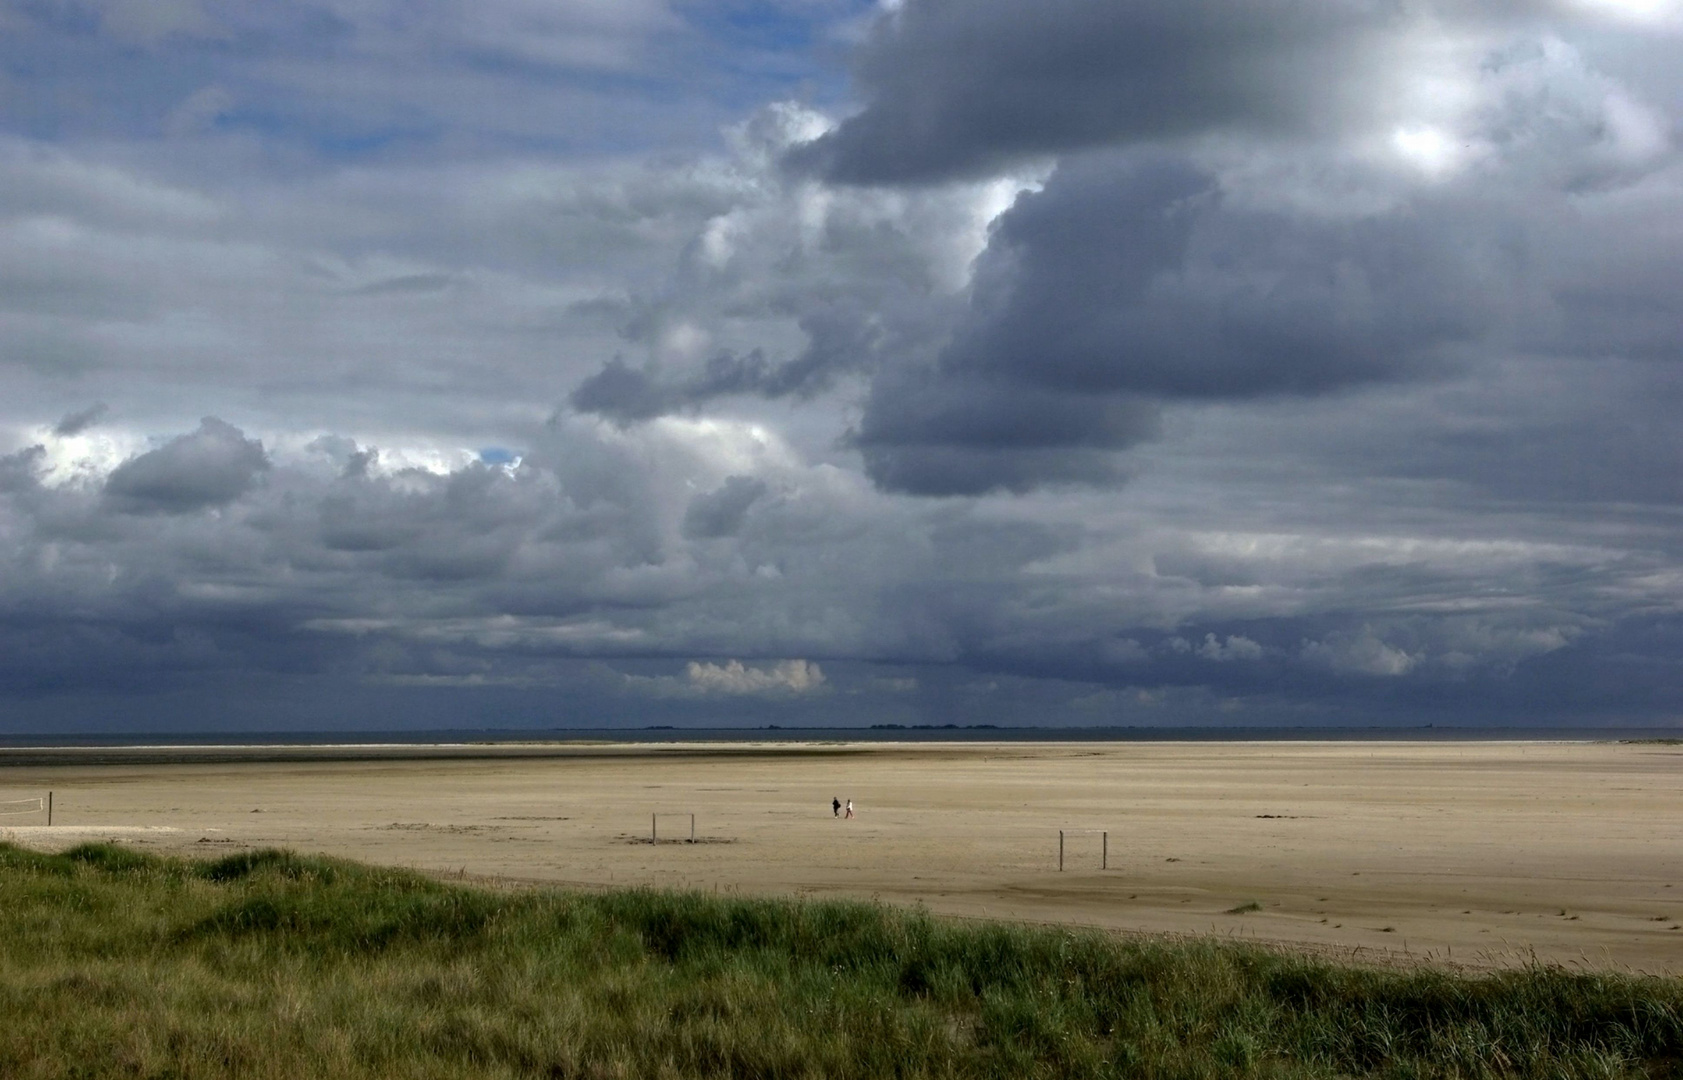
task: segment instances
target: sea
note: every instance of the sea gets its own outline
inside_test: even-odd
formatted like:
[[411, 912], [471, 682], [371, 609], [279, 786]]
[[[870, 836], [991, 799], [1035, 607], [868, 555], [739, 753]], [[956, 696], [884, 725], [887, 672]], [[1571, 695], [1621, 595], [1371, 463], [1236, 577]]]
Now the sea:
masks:
[[1046, 742], [1095, 743], [1099, 742], [1504, 741], [1683, 742], [1683, 728], [1459, 726], [1429, 725], [1415, 726], [1330, 727], [1326, 726], [1272, 727], [1013, 727], [982, 725], [881, 725], [845, 728], [780, 726], [699, 728], [655, 726], [637, 728], [455, 729], [348, 731], [80, 733], [72, 734], [0, 734], [0, 748], [49, 747], [227, 746], [401, 746], [560, 743], [667, 743]]

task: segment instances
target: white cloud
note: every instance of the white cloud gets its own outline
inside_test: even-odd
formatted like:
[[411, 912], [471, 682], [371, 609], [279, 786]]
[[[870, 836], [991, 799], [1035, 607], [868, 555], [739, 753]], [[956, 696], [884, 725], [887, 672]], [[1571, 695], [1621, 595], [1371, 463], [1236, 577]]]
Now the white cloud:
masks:
[[1588, 11], [1609, 16], [1614, 19], [1648, 27], [1675, 29], [1683, 25], [1683, 4], [1676, 0], [1576, 0], [1576, 6]]
[[816, 692], [824, 688], [827, 680], [818, 664], [803, 659], [787, 659], [766, 667], [748, 667], [738, 660], [731, 660], [723, 665], [691, 661], [686, 668], [686, 676], [691, 686], [703, 692], [739, 695], [788, 693], [803, 694]]
[[1340, 672], [1387, 677], [1402, 676], [1414, 669], [1423, 657], [1385, 643], [1368, 629], [1355, 634], [1334, 633], [1319, 641], [1305, 641], [1301, 648], [1302, 657], [1310, 663], [1324, 666]]
[[1101, 659], [1108, 663], [1120, 663], [1127, 664], [1142, 663], [1150, 659], [1150, 653], [1134, 638], [1123, 638], [1104, 642], [1101, 648]]
[[1223, 643], [1214, 633], [1207, 633], [1204, 641], [1196, 650], [1197, 655], [1203, 659], [1220, 662], [1240, 660], [1257, 660], [1263, 656], [1263, 647], [1246, 636], [1228, 635]]
[[1431, 179], [1440, 179], [1457, 170], [1465, 157], [1463, 149], [1449, 133], [1432, 126], [1397, 128], [1390, 140], [1399, 155]]

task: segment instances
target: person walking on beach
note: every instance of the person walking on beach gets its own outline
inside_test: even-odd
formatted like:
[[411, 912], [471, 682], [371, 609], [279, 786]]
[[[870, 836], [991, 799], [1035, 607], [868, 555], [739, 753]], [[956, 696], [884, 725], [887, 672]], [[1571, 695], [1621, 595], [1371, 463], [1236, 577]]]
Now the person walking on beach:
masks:
[[841, 812], [842, 806], [839, 798], [833, 797], [832, 804], [833, 816], [839, 817]]
[[855, 817], [853, 802], [850, 797], [846, 804], [844, 819], [851, 819]]

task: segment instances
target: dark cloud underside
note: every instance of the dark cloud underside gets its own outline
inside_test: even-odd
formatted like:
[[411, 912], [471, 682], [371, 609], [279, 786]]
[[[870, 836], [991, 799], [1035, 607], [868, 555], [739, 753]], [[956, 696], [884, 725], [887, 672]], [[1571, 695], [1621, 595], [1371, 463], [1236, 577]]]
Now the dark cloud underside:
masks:
[[866, 100], [864, 110], [792, 157], [792, 164], [844, 183], [916, 183], [987, 172], [1021, 160], [1129, 141], [1169, 138], [1216, 129], [1239, 128], [1294, 134], [1334, 124], [1367, 94], [1381, 91], [1368, 56], [1404, 17], [1393, 5], [1363, 2], [1307, 3], [1296, 0], [1150, 0], [1122, 5], [1060, 0], [1024, 6], [1004, 0], [910, 0], [892, 16], [880, 20], [856, 60], [856, 77]]

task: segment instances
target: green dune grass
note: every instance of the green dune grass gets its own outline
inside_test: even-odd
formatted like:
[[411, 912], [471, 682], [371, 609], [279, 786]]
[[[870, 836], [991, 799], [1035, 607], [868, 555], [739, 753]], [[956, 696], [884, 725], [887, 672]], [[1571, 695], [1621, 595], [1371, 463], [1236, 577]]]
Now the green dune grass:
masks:
[[50, 856], [0, 844], [0, 1077], [1219, 1077], [1578, 1077], [1683, 1075], [1683, 981], [1538, 968], [1481, 976], [1359, 969], [1222, 942], [1131, 942], [1092, 932], [955, 921], [873, 904], [727, 898], [663, 891], [501, 893], [347, 862], [268, 851], [207, 862], [153, 859], [101, 844]]

